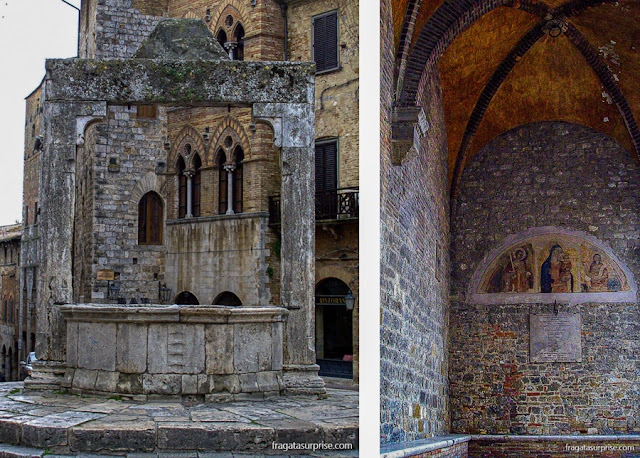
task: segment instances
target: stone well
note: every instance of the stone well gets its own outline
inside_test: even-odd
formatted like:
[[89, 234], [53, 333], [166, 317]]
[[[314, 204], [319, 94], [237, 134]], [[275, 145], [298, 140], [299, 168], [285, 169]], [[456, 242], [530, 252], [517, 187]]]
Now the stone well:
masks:
[[229, 307], [225, 306], [153, 305], [120, 306], [91, 304], [61, 306], [61, 311], [67, 322], [67, 367], [63, 386], [75, 392], [94, 393], [109, 393], [142, 397], [149, 395], [199, 395], [211, 400], [262, 398], [268, 395], [279, 395], [284, 388], [282, 380], [283, 358], [283, 326], [288, 310], [277, 307]]

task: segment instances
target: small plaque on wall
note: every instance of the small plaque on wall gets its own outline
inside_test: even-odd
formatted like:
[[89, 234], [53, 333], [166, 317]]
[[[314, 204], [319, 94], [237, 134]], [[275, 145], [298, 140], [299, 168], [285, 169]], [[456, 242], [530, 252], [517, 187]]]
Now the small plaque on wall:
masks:
[[545, 363], [550, 362], [582, 362], [581, 341], [581, 315], [572, 313], [553, 313], [549, 314], [530, 314], [530, 358], [531, 362]]
[[103, 269], [97, 271], [97, 280], [102, 281], [114, 281], [115, 277], [115, 273], [113, 270]]

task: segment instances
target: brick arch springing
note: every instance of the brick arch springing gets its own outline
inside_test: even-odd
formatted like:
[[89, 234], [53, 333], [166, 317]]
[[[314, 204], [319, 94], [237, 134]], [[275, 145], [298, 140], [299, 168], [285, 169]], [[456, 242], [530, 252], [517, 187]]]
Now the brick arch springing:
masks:
[[[251, 155], [251, 147], [248, 135], [238, 120], [231, 116], [227, 116], [220, 122], [211, 136], [212, 141], [210, 147], [209, 153], [207, 156], [211, 158], [212, 164], [216, 163], [215, 161], [218, 150], [221, 146], [224, 139], [222, 138], [228, 130], [233, 131], [237, 136], [237, 140], [244, 152], [245, 158]], [[229, 152], [227, 152], [227, 160], [231, 157]]]

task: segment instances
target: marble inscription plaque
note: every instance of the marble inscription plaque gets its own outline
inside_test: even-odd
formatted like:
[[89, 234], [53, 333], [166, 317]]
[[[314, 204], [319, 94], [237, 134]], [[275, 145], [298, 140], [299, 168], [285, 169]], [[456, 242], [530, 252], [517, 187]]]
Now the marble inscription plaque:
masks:
[[552, 314], [530, 314], [530, 362], [581, 362], [582, 358], [581, 345], [581, 315], [572, 313], [562, 313]]

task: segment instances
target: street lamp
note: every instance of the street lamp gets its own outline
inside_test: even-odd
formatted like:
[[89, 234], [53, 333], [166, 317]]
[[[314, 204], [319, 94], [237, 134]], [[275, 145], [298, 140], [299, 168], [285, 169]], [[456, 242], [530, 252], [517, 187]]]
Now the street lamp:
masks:
[[345, 297], [345, 303], [347, 310], [353, 310], [355, 301], [355, 298], [352, 293], [350, 289], [348, 293]]

